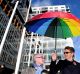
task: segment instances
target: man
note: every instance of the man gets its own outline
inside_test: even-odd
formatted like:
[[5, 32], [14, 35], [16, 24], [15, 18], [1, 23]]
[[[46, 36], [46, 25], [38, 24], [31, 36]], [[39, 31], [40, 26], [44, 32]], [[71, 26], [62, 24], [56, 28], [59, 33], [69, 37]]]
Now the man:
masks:
[[25, 73], [22, 72], [22, 74], [37, 74], [41, 74], [41, 73], [43, 70], [44, 58], [43, 54], [35, 54], [33, 58], [33, 65], [32, 63], [31, 67], [27, 68], [25, 72]]
[[65, 60], [60, 60], [56, 63], [57, 58], [57, 54], [56, 53], [52, 53], [52, 60], [50, 66], [50, 74], [58, 74], [56, 73], [60, 72], [60, 74], [80, 74], [80, 63], [79, 63], [74, 60], [74, 56], [75, 52], [74, 48], [72, 47], [67, 46], [66, 48], [65, 46], [64, 53]]

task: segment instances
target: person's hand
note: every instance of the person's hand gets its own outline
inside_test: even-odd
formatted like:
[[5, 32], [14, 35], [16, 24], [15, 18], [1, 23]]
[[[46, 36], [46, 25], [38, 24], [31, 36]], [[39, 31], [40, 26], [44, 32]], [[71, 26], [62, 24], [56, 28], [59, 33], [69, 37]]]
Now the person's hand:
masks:
[[56, 61], [57, 59], [57, 54], [56, 53], [52, 53], [51, 55], [52, 61]]

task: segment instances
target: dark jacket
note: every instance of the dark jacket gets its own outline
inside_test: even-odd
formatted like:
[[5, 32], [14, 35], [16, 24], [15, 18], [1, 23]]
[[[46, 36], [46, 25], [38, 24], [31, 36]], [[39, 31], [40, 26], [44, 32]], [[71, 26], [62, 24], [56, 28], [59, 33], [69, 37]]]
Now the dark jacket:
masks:
[[79, 63], [75, 61], [71, 62], [67, 60], [62, 60], [58, 61], [57, 65], [56, 62], [57, 61], [52, 61], [50, 65], [50, 74], [57, 74], [60, 70], [60, 74], [80, 74], [80, 63]]

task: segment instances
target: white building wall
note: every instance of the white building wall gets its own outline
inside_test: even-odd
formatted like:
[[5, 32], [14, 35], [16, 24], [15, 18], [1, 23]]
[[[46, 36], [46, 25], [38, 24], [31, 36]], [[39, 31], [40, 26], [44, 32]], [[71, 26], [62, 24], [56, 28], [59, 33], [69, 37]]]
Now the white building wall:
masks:
[[[54, 6], [44, 6], [36, 7], [32, 7], [32, 11], [33, 13], [29, 15], [30, 17], [31, 18], [36, 15], [49, 11], [57, 11], [55, 12], [59, 11], [68, 12], [66, 6], [64, 5], [56, 5]], [[69, 10], [69, 7], [68, 8]]]

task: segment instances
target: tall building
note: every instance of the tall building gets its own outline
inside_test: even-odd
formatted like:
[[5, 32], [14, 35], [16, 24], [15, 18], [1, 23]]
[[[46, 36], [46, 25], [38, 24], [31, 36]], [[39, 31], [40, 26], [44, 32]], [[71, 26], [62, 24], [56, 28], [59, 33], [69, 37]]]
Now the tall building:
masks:
[[[13, 18], [7, 34], [6, 39], [2, 48], [2, 50], [0, 54], [0, 74], [7, 74], [5, 73], [10, 74], [12, 74], [14, 72], [17, 59], [18, 50], [19, 50], [20, 41], [21, 39], [23, 26], [25, 22], [25, 20], [22, 15], [25, 13], [21, 12], [23, 9], [26, 9], [25, 16], [27, 15], [27, 8], [29, 4], [28, 0], [19, 0], [19, 3], [16, 10], [15, 14]], [[11, 15], [13, 11], [13, 9], [15, 5], [17, 0], [0, 0], [0, 51], [1, 49], [1, 45], [4, 35], [6, 31], [6, 29], [8, 25], [8, 23], [10, 19]]]

